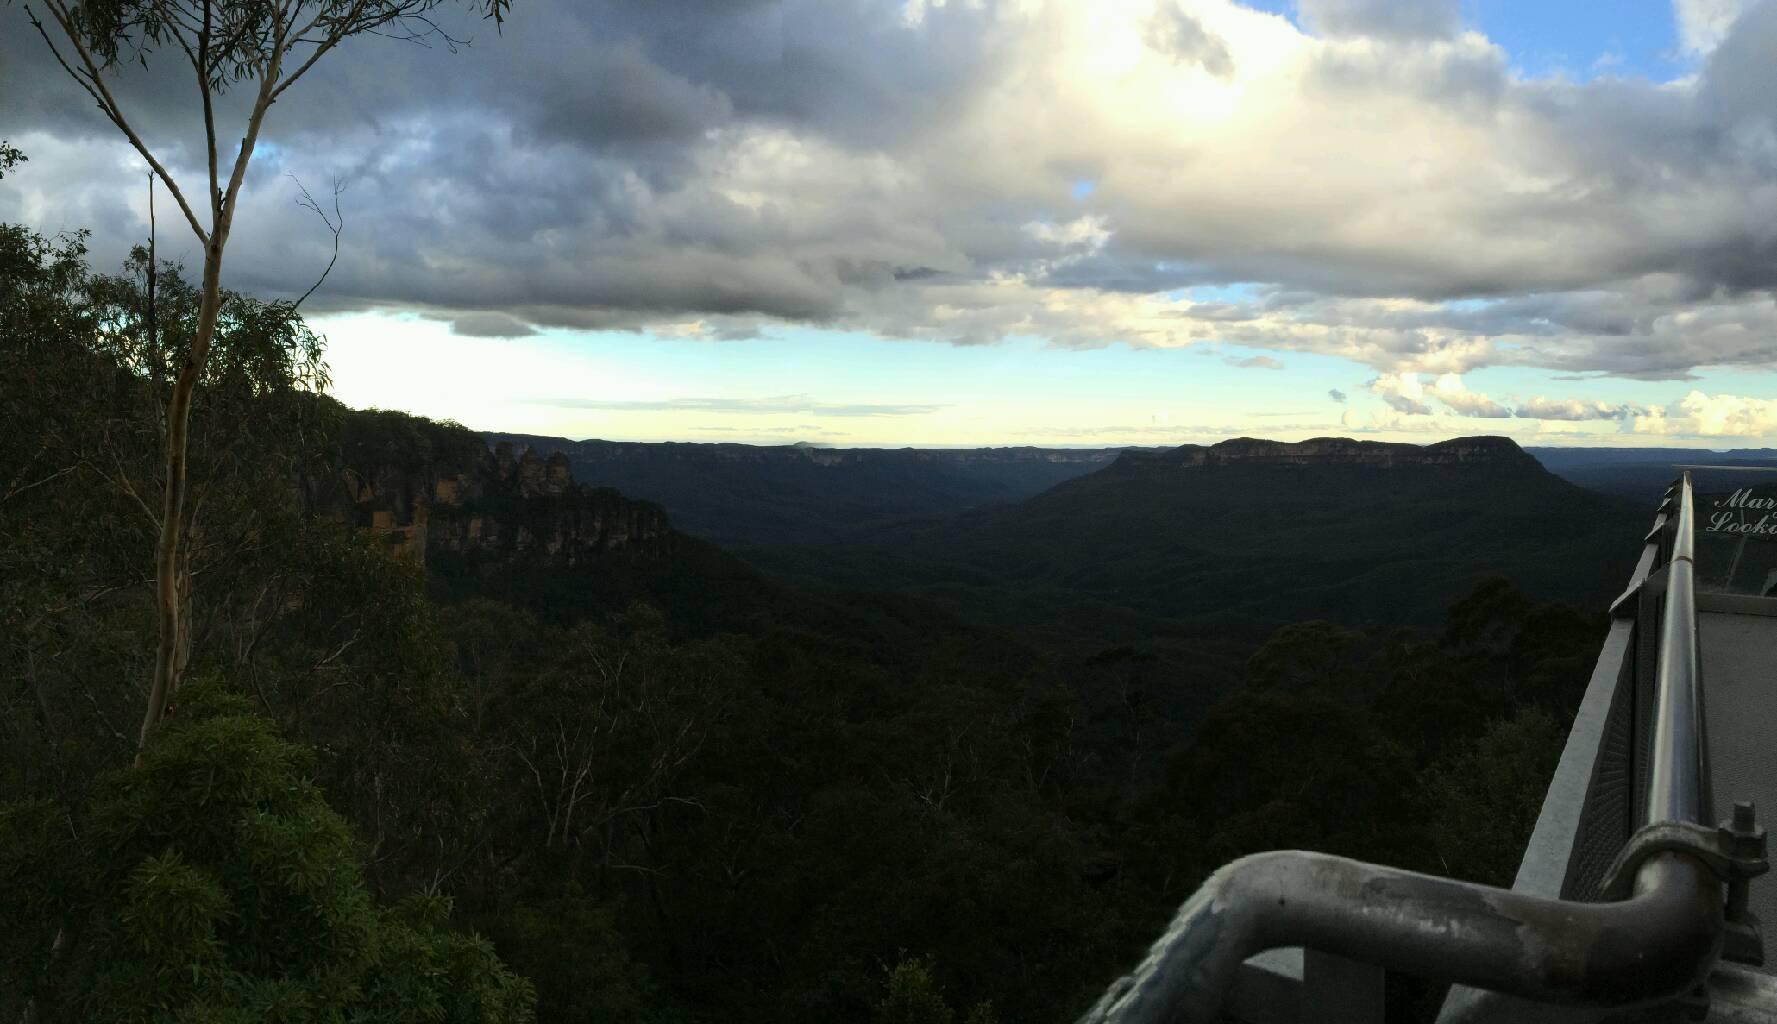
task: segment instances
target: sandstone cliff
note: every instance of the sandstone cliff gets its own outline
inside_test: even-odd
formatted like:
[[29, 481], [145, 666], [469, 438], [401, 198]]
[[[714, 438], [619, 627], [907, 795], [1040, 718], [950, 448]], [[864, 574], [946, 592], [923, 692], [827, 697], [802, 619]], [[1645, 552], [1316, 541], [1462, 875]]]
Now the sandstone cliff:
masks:
[[505, 442], [477, 452], [428, 458], [407, 450], [400, 458], [357, 457], [336, 483], [309, 487], [312, 510], [381, 536], [392, 549], [424, 563], [428, 555], [437, 552], [517, 558], [539, 557], [570, 566], [598, 554], [624, 549], [646, 551], [664, 542], [673, 532], [661, 506], [628, 498], [613, 489], [590, 487], [574, 482], [567, 457], [559, 453], [544, 457], [531, 447], [518, 451]]
[[1541, 468], [1536, 459], [1507, 437], [1479, 436], [1453, 439], [1428, 445], [1366, 441], [1334, 437], [1315, 438], [1299, 442], [1283, 442], [1242, 437], [1207, 446], [1187, 445], [1160, 452], [1126, 451], [1121, 461], [1131, 466], [1161, 464], [1181, 468], [1236, 466], [1349, 466], [1388, 469], [1412, 467], [1467, 467], [1524, 470]]

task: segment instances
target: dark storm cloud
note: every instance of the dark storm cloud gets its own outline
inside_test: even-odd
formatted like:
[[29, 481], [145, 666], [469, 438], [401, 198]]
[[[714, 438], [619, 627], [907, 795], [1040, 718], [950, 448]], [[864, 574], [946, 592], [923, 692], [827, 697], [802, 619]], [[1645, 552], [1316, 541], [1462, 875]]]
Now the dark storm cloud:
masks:
[[617, 45], [583, 52], [588, 59], [557, 63], [538, 69], [536, 94], [549, 100], [539, 104], [531, 128], [541, 138], [585, 143], [595, 147], [640, 142], [684, 140], [732, 120], [733, 106], [726, 94], [668, 72], [647, 58], [637, 40]]
[[1460, 12], [1456, 0], [1298, 0], [1297, 10], [1304, 25], [1317, 34], [1333, 36], [1440, 37], [1454, 32], [1460, 24]]
[[[443, 26], [474, 44], [456, 54], [382, 40], [355, 40], [277, 104], [253, 172], [226, 273], [229, 285], [265, 295], [300, 294], [328, 262], [332, 238], [297, 199], [292, 173], [317, 192], [335, 175], [347, 182], [341, 260], [309, 309], [419, 308], [465, 333], [514, 338], [537, 326], [627, 329], [698, 322], [706, 337], [745, 338], [780, 320], [972, 344], [1030, 332], [1073, 346], [1224, 341], [1252, 347], [1330, 352], [1387, 369], [1445, 372], [1501, 362], [1647, 378], [1684, 378], [1701, 366], [1777, 367], [1777, 107], [1777, 2], [1755, 7], [1702, 66], [1695, 84], [1520, 79], [1497, 47], [1461, 34], [1454, 0], [1301, 0], [1300, 20], [1311, 32], [1287, 109], [1241, 109], [1205, 130], [1123, 125], [1160, 100], [1152, 91], [1112, 93], [1112, 78], [1060, 79], [1078, 8], [1061, 3], [1033, 15], [986, 3], [536, 1], [519, 4], [502, 34], [458, 11]], [[0, 217], [48, 229], [93, 227], [96, 263], [108, 270], [143, 233], [140, 176], [120, 166], [114, 131], [55, 67], [16, 6], [0, 6], [0, 134], [26, 146], [33, 160], [0, 186]], [[1189, 86], [1234, 87], [1244, 72], [1228, 9], [1165, 2], [1130, 16], [1137, 42]], [[131, 78], [128, 105], [187, 182], [198, 181], [193, 93], [175, 60]], [[1254, 298], [1150, 309], [1195, 286], [1254, 283]], [[162, 196], [160, 232], [165, 251], [196, 257]], [[1099, 91], [1104, 108], [1065, 107]]]
[[1147, 27], [1151, 45], [1177, 60], [1197, 65], [1214, 76], [1225, 77], [1234, 71], [1232, 59], [1223, 40], [1206, 29], [1201, 22], [1184, 10], [1165, 4], [1153, 15]]
[[452, 334], [474, 337], [516, 338], [530, 336], [537, 333], [532, 327], [506, 313], [494, 312], [478, 312], [463, 314], [448, 318]]
[[1777, 69], [1773, 69], [1771, 55], [1777, 44], [1777, 4], [1754, 2], [1734, 24], [1733, 30], [1709, 56], [1701, 99], [1721, 120], [1759, 123], [1768, 126], [1777, 120], [1777, 108], [1771, 104], [1772, 86], [1777, 80]]

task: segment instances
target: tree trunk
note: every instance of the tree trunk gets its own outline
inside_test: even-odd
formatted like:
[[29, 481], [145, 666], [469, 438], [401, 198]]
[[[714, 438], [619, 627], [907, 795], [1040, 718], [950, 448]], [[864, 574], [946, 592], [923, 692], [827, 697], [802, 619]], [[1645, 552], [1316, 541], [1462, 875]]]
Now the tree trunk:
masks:
[[185, 533], [185, 504], [188, 488], [188, 458], [189, 420], [194, 396], [216, 328], [220, 304], [220, 271], [227, 224], [217, 224], [206, 249], [198, 325], [192, 348], [174, 383], [168, 404], [164, 447], [165, 473], [162, 514], [156, 552], [156, 589], [159, 638], [154, 674], [138, 742], [138, 751], [145, 745], [182, 678], [189, 648], [183, 633], [190, 619], [185, 607], [190, 591], [187, 562], [181, 556]]

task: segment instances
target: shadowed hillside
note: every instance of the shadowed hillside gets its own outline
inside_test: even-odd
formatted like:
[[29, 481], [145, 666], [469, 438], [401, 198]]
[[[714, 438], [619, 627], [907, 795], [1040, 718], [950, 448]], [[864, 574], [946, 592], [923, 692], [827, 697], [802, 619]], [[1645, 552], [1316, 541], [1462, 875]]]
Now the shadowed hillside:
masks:
[[1579, 486], [1635, 500], [1638, 504], [1653, 505], [1685, 464], [1745, 469], [1750, 472], [1737, 475], [1730, 469], [1707, 471], [1706, 479], [1716, 486], [1741, 486], [1770, 481], [1770, 477], [1757, 469], [1777, 467], [1777, 449], [1738, 449], [1721, 451], [1699, 448], [1530, 448], [1531, 453], [1552, 472]]
[[840, 551], [752, 553], [759, 564], [859, 583], [871, 578], [922, 588], [943, 588], [965, 579], [982, 585], [1067, 591], [1083, 599], [1168, 619], [1225, 620], [1247, 628], [1314, 616], [1352, 623], [1426, 624], [1480, 576], [1502, 575], [1536, 595], [1599, 606], [1621, 582], [1647, 514], [1643, 505], [1589, 492], [1556, 477], [1507, 438], [1467, 438], [1423, 447], [1325, 438], [1293, 444], [1247, 439], [1155, 452], [1126, 452], [1112, 465], [1017, 505], [879, 531], [868, 538], [869, 557], [851, 558]]
[[944, 515], [989, 505], [1021, 501], [1064, 481], [1102, 467], [1117, 458], [1117, 449], [984, 448], [980, 449], [828, 449], [797, 445], [780, 446], [680, 443], [633, 443], [489, 433], [489, 442], [508, 442], [547, 454], [565, 453], [577, 480], [662, 504], [684, 532], [726, 545], [826, 543], [858, 530], [916, 517]]
[[962, 518], [953, 527], [934, 529], [915, 542], [929, 551], [1017, 578], [1059, 583], [1156, 613], [1179, 615], [1242, 611], [1261, 617], [1321, 616], [1349, 621], [1428, 621], [1482, 575], [1504, 575], [1532, 593], [1595, 605], [1623, 578], [1646, 512], [1639, 506], [1594, 495], [1554, 477], [1508, 439], [1475, 437], [1418, 447], [1324, 438], [1292, 445], [1244, 439], [1153, 454], [1127, 452], [1115, 465], [1015, 507]]

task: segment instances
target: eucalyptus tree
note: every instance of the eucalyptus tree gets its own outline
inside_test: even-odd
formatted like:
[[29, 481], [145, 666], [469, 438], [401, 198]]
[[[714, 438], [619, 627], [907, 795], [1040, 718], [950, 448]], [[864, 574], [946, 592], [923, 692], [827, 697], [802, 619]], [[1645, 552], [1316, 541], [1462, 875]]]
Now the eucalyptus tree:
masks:
[[[171, 197], [203, 250], [199, 316], [183, 359], [168, 386], [161, 429], [162, 474], [155, 561], [158, 643], [149, 695], [137, 743], [145, 744], [183, 674], [189, 583], [181, 549], [190, 541], [188, 446], [192, 405], [224, 305], [221, 281], [225, 251], [235, 222], [243, 184], [271, 107], [325, 56], [352, 37], [368, 34], [418, 41], [443, 35], [429, 15], [444, 0], [28, 0], [23, 9], [62, 69], [79, 85], [142, 158]], [[181, 181], [156, 152], [123, 101], [129, 94], [115, 86], [122, 70], [164, 56], [189, 63], [201, 113], [207, 178], [200, 191]], [[251, 90], [251, 100], [231, 158], [220, 141], [218, 98], [236, 88]], [[467, 0], [499, 27], [511, 0]]]

